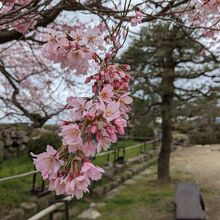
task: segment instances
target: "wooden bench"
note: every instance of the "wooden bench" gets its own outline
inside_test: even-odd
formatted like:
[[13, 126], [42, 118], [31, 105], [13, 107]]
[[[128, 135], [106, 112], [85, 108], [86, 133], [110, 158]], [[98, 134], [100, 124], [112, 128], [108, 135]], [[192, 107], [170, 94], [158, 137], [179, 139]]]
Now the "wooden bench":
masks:
[[178, 183], [176, 189], [176, 196], [175, 200], [176, 210], [176, 220], [206, 220], [205, 208], [203, 200], [198, 187], [196, 183], [192, 182], [188, 182], [186, 183]]

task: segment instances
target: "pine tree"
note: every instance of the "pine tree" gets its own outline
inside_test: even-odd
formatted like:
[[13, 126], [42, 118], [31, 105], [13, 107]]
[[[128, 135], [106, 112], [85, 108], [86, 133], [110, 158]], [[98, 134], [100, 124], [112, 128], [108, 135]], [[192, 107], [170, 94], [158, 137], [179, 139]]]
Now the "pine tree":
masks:
[[132, 44], [121, 57], [121, 62], [125, 62], [131, 65], [133, 73], [133, 80], [132, 93], [136, 96], [140, 94], [143, 100], [148, 100], [149, 105], [145, 107], [148, 109], [158, 106], [160, 110], [160, 116], [162, 121], [161, 128], [162, 133], [161, 148], [158, 159], [158, 180], [170, 180], [170, 175], [169, 168], [172, 143], [172, 138], [173, 120], [177, 107], [174, 103], [185, 101], [204, 94], [208, 95], [212, 88], [211, 83], [203, 85], [207, 78], [212, 79], [216, 77], [216, 73], [212, 71], [217, 68], [215, 55], [208, 50], [197, 38], [197, 34], [195, 30], [191, 31], [185, 29], [181, 26], [166, 22], [158, 21], [151, 23], [140, 31], [139, 38], [134, 40]]

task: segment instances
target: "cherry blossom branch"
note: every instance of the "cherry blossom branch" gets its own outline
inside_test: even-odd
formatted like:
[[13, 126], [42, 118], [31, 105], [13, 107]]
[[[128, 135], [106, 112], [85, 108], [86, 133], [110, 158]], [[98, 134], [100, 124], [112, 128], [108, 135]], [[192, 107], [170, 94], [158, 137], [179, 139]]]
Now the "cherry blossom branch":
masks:
[[[128, 65], [114, 65], [116, 55], [121, 46], [120, 42], [125, 43], [126, 33], [123, 40], [118, 36], [122, 27], [122, 21], [116, 27], [108, 28], [108, 31], [112, 30], [106, 38], [103, 34], [106, 28], [102, 22], [99, 26], [85, 28], [83, 25], [77, 27], [70, 32], [66, 32], [63, 36], [57, 36], [53, 33], [51, 33], [50, 41], [44, 45], [44, 52], [48, 59], [56, 63], [60, 63], [62, 68], [72, 69], [78, 75], [86, 74], [93, 63], [97, 65], [97, 73], [91, 75], [87, 77], [85, 83], [93, 82], [92, 91], [94, 95], [88, 98], [70, 97], [67, 98], [67, 109], [71, 110], [71, 118], [67, 121], [62, 121], [60, 124], [62, 141], [63, 145], [58, 150], [54, 150], [52, 146], [47, 146], [47, 151], [38, 155], [33, 154], [36, 169], [40, 171], [44, 179], [48, 180], [50, 189], [56, 191], [56, 194], [65, 194], [70, 195], [78, 199], [82, 197], [84, 192], [88, 192], [88, 187], [92, 180], [99, 180], [104, 170], [92, 164], [88, 158], [94, 156], [102, 150], [107, 150], [111, 143], [117, 142], [117, 135], [121, 135], [125, 133], [125, 128], [127, 125], [128, 114], [132, 100], [129, 96], [128, 90], [131, 77], [129, 72], [130, 68]], [[109, 48], [106, 52], [105, 45]], [[122, 16], [126, 17], [126, 13]], [[130, 2], [126, 7], [129, 7]], [[97, 51], [100, 51], [99, 55]]]

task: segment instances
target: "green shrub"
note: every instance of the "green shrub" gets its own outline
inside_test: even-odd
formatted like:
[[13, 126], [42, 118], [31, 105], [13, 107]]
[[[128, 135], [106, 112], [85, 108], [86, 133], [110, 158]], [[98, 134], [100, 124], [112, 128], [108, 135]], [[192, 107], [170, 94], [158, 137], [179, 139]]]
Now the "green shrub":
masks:
[[29, 152], [32, 152], [36, 154], [40, 153], [44, 151], [45, 151], [47, 145], [51, 145], [52, 146], [56, 149], [60, 147], [61, 145], [61, 139], [57, 133], [49, 131], [43, 132], [42, 132], [36, 136], [31, 137], [29, 141], [28, 142], [27, 147], [28, 145]]
[[55, 125], [44, 125], [43, 128], [51, 131], [56, 132], [59, 128], [59, 126]]

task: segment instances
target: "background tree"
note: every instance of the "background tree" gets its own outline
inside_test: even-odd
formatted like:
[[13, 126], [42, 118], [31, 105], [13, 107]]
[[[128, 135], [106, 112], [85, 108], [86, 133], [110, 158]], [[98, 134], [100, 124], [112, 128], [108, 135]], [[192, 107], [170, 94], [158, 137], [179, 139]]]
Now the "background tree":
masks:
[[159, 125], [156, 120], [159, 114], [158, 115], [158, 110], [159, 110], [157, 106], [147, 109], [146, 106], [149, 106], [149, 99], [144, 99], [141, 95], [137, 97], [133, 97], [132, 112], [130, 113], [129, 124], [128, 132], [131, 137], [136, 137], [141, 139], [143, 138], [147, 138], [151, 139], [158, 135], [159, 129], [158, 131]]
[[[122, 20], [131, 20], [134, 11], [125, 19], [123, 12], [118, 5], [124, 5], [120, 0], [117, 5], [110, 1], [75, 1], [63, 0], [55, 1], [49, 0], [45, 1], [31, 0], [20, 1], [16, 0], [6, 1], [2, 0], [0, 3], [0, 78], [1, 82], [0, 89], [1, 93], [0, 98], [0, 105], [3, 110], [0, 115], [0, 119], [7, 118], [15, 120], [23, 120], [30, 121], [33, 127], [40, 127], [52, 117], [60, 113], [64, 107], [62, 103], [66, 99], [62, 93], [65, 89], [65, 96], [72, 95], [77, 84], [75, 83], [76, 79], [70, 71], [60, 70], [57, 66], [53, 66], [44, 57], [41, 50], [44, 43], [48, 42], [48, 33], [70, 31], [75, 29], [79, 25], [85, 25], [80, 23], [76, 12], [89, 14], [89, 20], [93, 19], [94, 23], [98, 23], [101, 21], [107, 22], [113, 18], [118, 24]], [[155, 2], [151, 3], [152, 8], [157, 7], [158, 11], [154, 14], [156, 19], [157, 14], [163, 15], [187, 1], [182, 1], [177, 4], [174, 1], [171, 5], [169, 2], [159, 5]], [[147, 7], [146, 3], [137, 3], [130, 1], [129, 2], [131, 12], [138, 6], [144, 9]], [[146, 21], [151, 20], [152, 13], [143, 14]]]
[[[132, 90], [134, 94], [142, 94], [143, 100], [149, 100], [149, 105], [145, 107], [148, 109], [154, 106], [160, 106], [160, 114], [162, 121], [161, 130], [162, 128], [162, 139], [161, 148], [158, 160], [158, 179], [163, 180], [170, 180], [169, 165], [172, 142], [172, 135], [174, 112], [177, 106], [174, 106], [174, 100], [185, 101], [202, 94], [208, 95], [212, 89], [211, 79], [217, 76], [212, 72], [216, 67], [215, 63], [216, 61], [215, 56], [202, 44], [199, 41], [196, 37], [196, 31], [189, 31], [180, 26], [173, 23], [162, 22], [156, 21], [141, 30], [139, 39], [134, 40], [133, 44], [128, 49], [122, 56], [121, 62], [125, 61], [130, 64], [134, 72], [134, 77]], [[202, 83], [209, 78], [209, 82]]]
[[220, 120], [219, 92], [215, 92], [210, 94], [209, 96], [204, 96], [198, 97], [192, 100], [185, 105], [182, 105], [179, 110], [179, 118], [177, 121], [175, 128], [176, 129], [182, 132], [187, 133], [190, 138], [192, 144], [214, 144], [219, 143], [220, 139], [219, 130], [220, 132], [220, 123], [219, 118]]
[[2, 111], [0, 115], [1, 119], [5, 118], [10, 119], [29, 122], [31, 123], [33, 127], [40, 127], [52, 117], [61, 113], [65, 106], [63, 104], [64, 99], [62, 92], [65, 90], [66, 95], [75, 93], [76, 89], [80, 83], [74, 83], [78, 80], [68, 71], [61, 71], [61, 69], [54, 65], [48, 65], [48, 60], [42, 56], [43, 51], [38, 44], [33, 44], [29, 45], [28, 42], [16, 42], [13, 47], [1, 46], [2, 52], [0, 55], [0, 78], [1, 82], [0, 87], [1, 92], [0, 95], [0, 102]]

